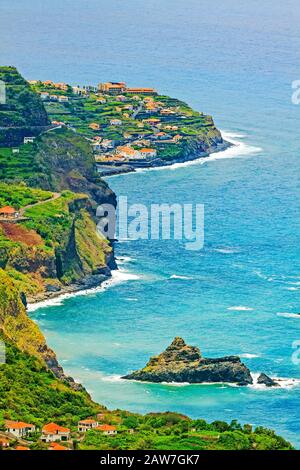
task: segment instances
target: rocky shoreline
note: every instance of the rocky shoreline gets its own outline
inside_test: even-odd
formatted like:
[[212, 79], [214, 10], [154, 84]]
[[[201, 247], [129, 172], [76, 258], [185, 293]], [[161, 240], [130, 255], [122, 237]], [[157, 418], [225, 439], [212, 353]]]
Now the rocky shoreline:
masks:
[[215, 146], [211, 147], [205, 152], [201, 152], [191, 153], [178, 159], [177, 157], [173, 162], [167, 161], [157, 158], [151, 161], [137, 164], [129, 164], [109, 165], [97, 164], [97, 169], [101, 177], [106, 177], [135, 172], [139, 170], [146, 169], [152, 169], [166, 167], [170, 167], [176, 164], [191, 162], [203, 158], [207, 158], [212, 154], [221, 152], [230, 148], [234, 146], [234, 144], [223, 139], [223, 143], [219, 143]]

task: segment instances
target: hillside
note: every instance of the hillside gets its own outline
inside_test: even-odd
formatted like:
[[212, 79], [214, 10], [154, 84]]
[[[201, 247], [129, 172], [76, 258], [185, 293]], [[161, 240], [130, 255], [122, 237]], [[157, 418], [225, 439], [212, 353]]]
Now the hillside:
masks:
[[21, 144], [25, 136], [35, 136], [39, 134], [44, 127], [49, 125], [49, 120], [46, 112], [38, 95], [31, 90], [27, 82], [18, 72], [14, 67], [2, 67], [0, 69], [0, 79], [6, 84], [6, 104], [2, 104], [0, 110], [0, 145], [9, 147]]

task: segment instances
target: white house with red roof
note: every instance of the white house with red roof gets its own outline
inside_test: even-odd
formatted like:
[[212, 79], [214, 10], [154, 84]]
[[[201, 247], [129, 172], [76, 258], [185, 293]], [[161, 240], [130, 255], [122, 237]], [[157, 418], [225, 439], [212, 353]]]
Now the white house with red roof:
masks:
[[26, 436], [30, 433], [36, 432], [35, 431], [35, 426], [31, 424], [19, 421], [15, 421], [7, 420], [5, 422], [6, 433], [7, 432], [13, 435], [18, 438], [21, 438]]
[[99, 424], [98, 421], [97, 421], [93, 419], [86, 419], [78, 422], [78, 431], [81, 432], [85, 432], [91, 429], [92, 429], [96, 428]]
[[42, 433], [41, 440], [44, 442], [67, 441], [70, 439], [70, 430], [71, 429], [60, 426], [53, 422], [46, 425], [42, 428]]

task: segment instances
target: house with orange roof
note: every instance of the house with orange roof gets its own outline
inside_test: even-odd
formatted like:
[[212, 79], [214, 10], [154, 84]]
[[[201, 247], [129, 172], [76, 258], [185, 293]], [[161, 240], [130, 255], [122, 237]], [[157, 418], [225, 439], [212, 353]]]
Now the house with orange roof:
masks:
[[41, 439], [44, 443], [45, 442], [66, 441], [70, 439], [70, 430], [71, 429], [60, 426], [53, 422], [46, 425], [42, 428], [42, 434]]
[[122, 156], [129, 158], [137, 158], [140, 156], [138, 151], [129, 146], [120, 146], [118, 147], [117, 148], [117, 153]]
[[81, 432], [85, 432], [91, 429], [92, 429], [96, 428], [99, 424], [98, 421], [97, 421], [93, 419], [86, 419], [78, 422], [78, 431]]
[[154, 157], [158, 154], [157, 153], [156, 149], [150, 148], [142, 148], [141, 150], [140, 148], [140, 153], [143, 158], [147, 158]]
[[104, 424], [94, 428], [98, 431], [102, 432], [102, 434], [112, 436], [117, 434], [117, 429], [115, 426], [106, 424]]
[[23, 446], [18, 446], [14, 449], [17, 451], [28, 451], [30, 450], [29, 447]]
[[49, 80], [44, 81], [43, 82], [42, 81], [43, 85], [48, 86], [53, 86], [54, 85], [53, 81]]
[[7, 432], [14, 435], [15, 437], [20, 438], [24, 437], [31, 433], [35, 432], [36, 429], [34, 425], [27, 423], [19, 421], [17, 421], [5, 420], [4, 424]]
[[60, 83], [56, 83], [55, 82], [54, 87], [61, 90], [66, 91], [68, 90], [68, 85], [66, 83], [62, 82]]
[[126, 90], [126, 83], [124, 82], [108, 82], [106, 83], [100, 83], [98, 86], [98, 90], [101, 92], [113, 95], [119, 95], [125, 92]]
[[125, 92], [131, 95], [150, 95], [157, 94], [157, 92], [155, 89], [151, 88], [127, 88]]
[[71, 449], [65, 448], [67, 447], [61, 445], [56, 442], [52, 442], [48, 448], [48, 450], [61, 451], [68, 451]]
[[100, 129], [100, 125], [97, 123], [93, 122], [89, 124], [89, 128], [93, 130], [95, 130], [95, 131]]
[[1, 208], [0, 209], [0, 218], [10, 219], [14, 219], [19, 217], [19, 211], [10, 206], [5, 206]]

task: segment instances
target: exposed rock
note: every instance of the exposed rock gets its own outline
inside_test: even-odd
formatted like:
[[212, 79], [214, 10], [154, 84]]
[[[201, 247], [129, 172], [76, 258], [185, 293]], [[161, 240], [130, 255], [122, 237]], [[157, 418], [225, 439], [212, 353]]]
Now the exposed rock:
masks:
[[249, 370], [242, 362], [238, 356], [229, 356], [213, 359], [202, 357], [199, 348], [187, 345], [182, 338], [176, 337], [168, 348], [164, 352], [157, 356], [151, 358], [145, 368], [134, 372], [121, 378], [126, 379], [158, 383], [162, 382], [215, 383], [235, 383], [241, 385], [246, 385], [254, 383]]
[[261, 373], [257, 380], [258, 385], [259, 384], [263, 384], [267, 387], [279, 387], [280, 385], [274, 380], [268, 376], [264, 373]]

